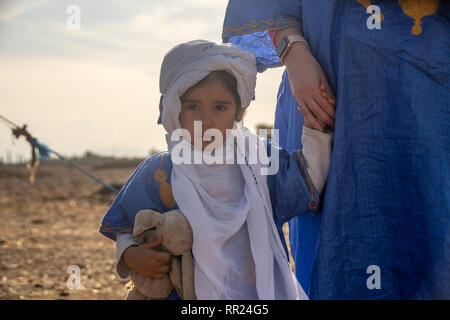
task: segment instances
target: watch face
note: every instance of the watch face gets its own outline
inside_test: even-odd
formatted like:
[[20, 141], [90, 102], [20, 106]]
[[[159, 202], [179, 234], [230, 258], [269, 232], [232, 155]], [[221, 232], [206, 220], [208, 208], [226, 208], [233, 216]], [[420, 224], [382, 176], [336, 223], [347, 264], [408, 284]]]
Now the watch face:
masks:
[[281, 57], [286, 48], [288, 44], [288, 41], [286, 37], [283, 37], [282, 41], [280, 43], [277, 48], [277, 54], [280, 58]]

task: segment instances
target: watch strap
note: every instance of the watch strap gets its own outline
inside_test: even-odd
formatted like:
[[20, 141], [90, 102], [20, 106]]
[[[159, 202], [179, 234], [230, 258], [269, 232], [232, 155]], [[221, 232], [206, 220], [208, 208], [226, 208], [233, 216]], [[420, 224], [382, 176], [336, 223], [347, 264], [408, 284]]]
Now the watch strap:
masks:
[[302, 42], [309, 46], [307, 41], [301, 35], [295, 34], [293, 34], [283, 38], [279, 45], [277, 49], [277, 53], [283, 65], [284, 63], [285, 58], [290, 50], [293, 43], [298, 42]]

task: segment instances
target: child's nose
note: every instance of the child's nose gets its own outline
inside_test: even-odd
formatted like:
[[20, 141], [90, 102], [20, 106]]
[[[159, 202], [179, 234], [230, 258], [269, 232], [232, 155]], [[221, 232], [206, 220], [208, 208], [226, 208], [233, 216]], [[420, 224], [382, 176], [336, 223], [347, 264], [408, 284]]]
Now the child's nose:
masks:
[[201, 118], [203, 129], [208, 129], [212, 127], [213, 125], [213, 118], [211, 113], [209, 112], [202, 112], [201, 117]]

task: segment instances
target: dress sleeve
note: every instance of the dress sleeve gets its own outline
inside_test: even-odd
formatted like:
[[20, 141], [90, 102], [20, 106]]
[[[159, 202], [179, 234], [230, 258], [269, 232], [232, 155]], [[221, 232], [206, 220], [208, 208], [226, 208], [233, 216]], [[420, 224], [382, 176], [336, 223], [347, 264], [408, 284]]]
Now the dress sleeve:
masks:
[[99, 231], [104, 235], [112, 240], [116, 241], [117, 235], [121, 233], [132, 232], [136, 214], [141, 210], [149, 209], [161, 212], [166, 212], [169, 208], [164, 204], [160, 198], [160, 187], [162, 183], [156, 180], [155, 175], [155, 171], [161, 171], [167, 179], [163, 184], [170, 184], [171, 161], [169, 156], [165, 157], [161, 153], [148, 158], [142, 163], [138, 167], [121, 190], [104, 217]]
[[129, 218], [124, 209], [119, 205], [125, 194], [128, 187], [134, 180], [141, 170], [145, 163], [146, 162], [142, 162], [136, 169], [125, 184], [121, 189], [119, 193], [114, 200], [113, 203], [103, 218], [99, 231], [100, 233], [114, 241], [116, 241], [117, 234], [125, 232], [132, 232], [132, 223]]
[[320, 197], [313, 184], [309, 175], [304, 158], [300, 150], [296, 150], [289, 154], [286, 150], [281, 148], [279, 151], [279, 169], [276, 174], [267, 176], [267, 181], [273, 212], [275, 222], [280, 225], [288, 221], [294, 217], [310, 214], [316, 214], [319, 207]]
[[256, 58], [258, 71], [261, 72], [268, 68], [276, 67], [281, 65], [270, 37], [267, 31], [289, 27], [296, 27], [300, 28], [301, 23], [300, 19], [301, 15], [301, 0], [229, 0], [225, 16], [222, 34], [223, 42], [229, 42], [239, 46], [244, 50], [253, 52]]
[[330, 160], [332, 135], [319, 132], [310, 132], [315, 130], [306, 128], [303, 133], [309, 137], [303, 140], [304, 145], [303, 150], [308, 154], [309, 163], [302, 151], [296, 150], [289, 154], [285, 149], [279, 148], [279, 169], [276, 174], [268, 176], [267, 181], [270, 194], [273, 212], [275, 221], [282, 224], [297, 216], [309, 214], [316, 214], [320, 208], [321, 202], [320, 194], [325, 184], [328, 173]]
[[304, 126], [302, 136], [302, 146], [303, 144], [302, 153], [305, 160], [308, 173], [317, 192], [321, 194], [326, 182], [329, 171], [333, 138], [333, 134], [319, 131]]
[[116, 249], [116, 259], [115, 268], [117, 273], [121, 279], [127, 279], [131, 270], [126, 266], [122, 258], [123, 253], [128, 247], [139, 244], [133, 237], [132, 233], [122, 233], [117, 236]]
[[268, 34], [272, 41], [272, 46], [273, 44], [274, 48], [277, 48], [277, 44], [275, 43], [275, 39], [279, 29], [275, 29], [277, 30], [268, 30]]

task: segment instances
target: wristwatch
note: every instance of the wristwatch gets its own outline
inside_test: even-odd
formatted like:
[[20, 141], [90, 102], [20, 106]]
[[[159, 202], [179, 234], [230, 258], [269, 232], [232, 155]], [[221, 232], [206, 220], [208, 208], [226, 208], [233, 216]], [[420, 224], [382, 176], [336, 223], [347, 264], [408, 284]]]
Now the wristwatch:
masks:
[[290, 50], [293, 43], [298, 42], [303, 42], [307, 45], [308, 45], [307, 41], [301, 36], [297, 34], [293, 34], [283, 38], [277, 48], [277, 54], [279, 57], [282, 64], [284, 64], [284, 60]]

